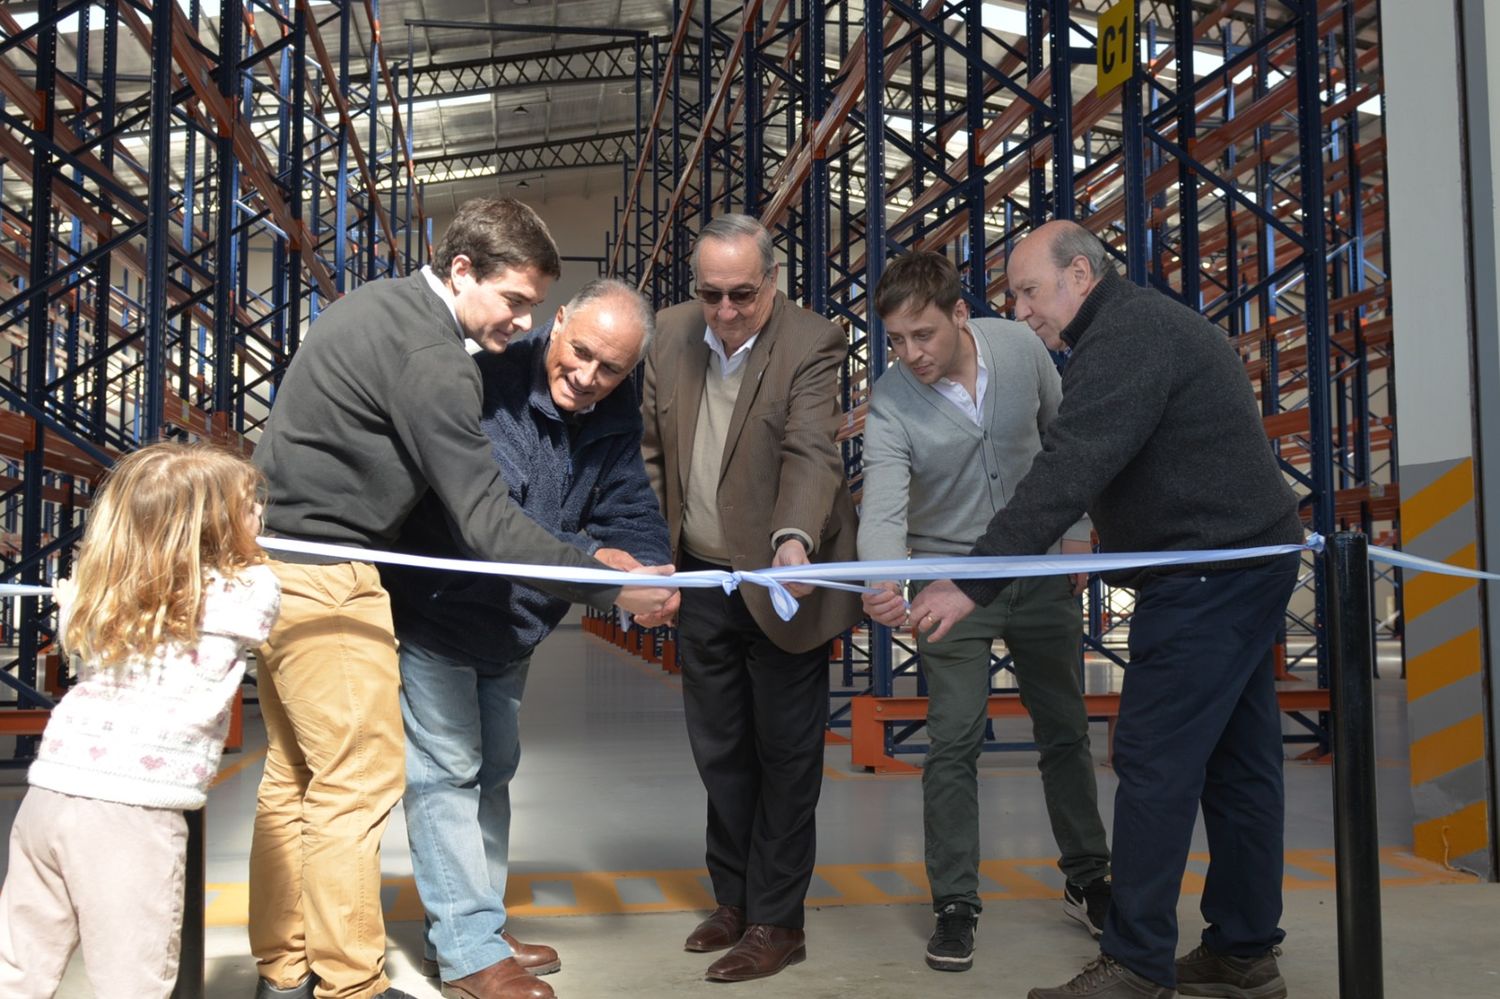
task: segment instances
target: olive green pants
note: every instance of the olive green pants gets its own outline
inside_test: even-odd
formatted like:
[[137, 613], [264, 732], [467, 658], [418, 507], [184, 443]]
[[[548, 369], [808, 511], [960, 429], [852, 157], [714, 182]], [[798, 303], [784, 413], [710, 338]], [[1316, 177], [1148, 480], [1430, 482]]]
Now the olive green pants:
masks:
[[1097, 802], [1096, 779], [1080, 682], [1081, 607], [1070, 593], [1068, 576], [1017, 579], [990, 606], [980, 606], [938, 643], [919, 636], [918, 647], [928, 687], [927, 731], [930, 744], [922, 775], [926, 867], [935, 907], [961, 900], [979, 909], [978, 876], [980, 849], [977, 766], [986, 727], [987, 700], [991, 691], [991, 647], [996, 638], [1004, 641], [1011, 655], [1022, 702], [1031, 716], [1048, 816], [1061, 854], [1059, 867], [1070, 882], [1087, 883], [1109, 872], [1109, 852]]

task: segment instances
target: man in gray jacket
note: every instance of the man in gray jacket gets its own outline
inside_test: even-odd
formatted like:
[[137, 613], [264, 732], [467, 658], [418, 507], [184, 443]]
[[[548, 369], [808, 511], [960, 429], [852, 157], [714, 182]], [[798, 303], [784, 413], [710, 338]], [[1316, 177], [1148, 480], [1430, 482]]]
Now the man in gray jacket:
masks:
[[[864, 433], [864, 484], [858, 547], [862, 561], [965, 554], [1029, 468], [1061, 400], [1060, 378], [1049, 354], [1022, 324], [991, 318], [971, 318], [953, 264], [940, 254], [918, 250], [889, 262], [873, 299], [898, 363], [874, 387]], [[937, 922], [925, 959], [935, 970], [964, 971], [972, 966], [974, 930], [982, 905], [978, 893], [979, 841], [977, 763], [985, 732], [994, 640], [1005, 640], [1023, 702], [1032, 716], [1048, 812], [1066, 880], [1064, 908], [1097, 937], [1110, 899], [1108, 848], [1097, 806], [1097, 790], [1079, 674], [1081, 615], [1077, 597], [1083, 578], [1038, 577], [1014, 586], [1006, 597], [972, 615], [941, 644], [918, 635], [918, 647], [928, 687], [928, 752], [923, 771], [925, 854]], [[879, 592], [865, 597], [865, 609], [875, 621], [894, 627], [906, 622], [905, 602], [895, 581], [876, 581]], [[1087, 519], [1075, 523], [1060, 543], [1064, 552], [1087, 552], [1091, 544]]]

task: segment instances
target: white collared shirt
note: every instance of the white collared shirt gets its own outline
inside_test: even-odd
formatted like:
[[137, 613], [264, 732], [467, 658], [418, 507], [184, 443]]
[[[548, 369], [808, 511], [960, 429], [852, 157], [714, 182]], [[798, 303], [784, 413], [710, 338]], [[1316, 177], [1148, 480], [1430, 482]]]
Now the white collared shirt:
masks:
[[964, 331], [970, 338], [974, 345], [977, 366], [975, 396], [971, 397], [966, 389], [959, 382], [946, 378], [941, 378], [933, 384], [932, 388], [949, 401], [974, 423], [982, 428], [983, 424], [981, 413], [987, 389], [988, 373], [982, 351], [974, 334], [965, 323]]
[[483, 348], [475, 341], [466, 336], [456, 314], [456, 298], [445, 282], [436, 276], [429, 265], [424, 265], [420, 272], [432, 289], [447, 305], [454, 320], [455, 327], [464, 337], [463, 343], [467, 352], [472, 355], [479, 353]]
[[731, 355], [726, 355], [723, 344], [710, 327], [705, 327], [704, 341], [720, 360], [719, 371], [721, 378], [730, 376], [747, 362], [752, 348], [760, 333], [751, 336]]

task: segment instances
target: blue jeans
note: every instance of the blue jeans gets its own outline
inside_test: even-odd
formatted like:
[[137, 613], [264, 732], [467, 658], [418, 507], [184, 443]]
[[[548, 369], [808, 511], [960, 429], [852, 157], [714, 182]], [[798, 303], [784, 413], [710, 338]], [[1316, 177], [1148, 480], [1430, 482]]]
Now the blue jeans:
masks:
[[415, 881], [427, 915], [426, 953], [438, 960], [442, 980], [450, 981], [470, 975], [513, 956], [500, 934], [507, 921], [503, 900], [507, 877], [510, 816], [509, 783], [519, 763], [519, 712], [530, 656], [504, 664], [477, 662], [403, 641], [400, 652], [401, 708], [406, 734], [406, 786], [404, 802]]

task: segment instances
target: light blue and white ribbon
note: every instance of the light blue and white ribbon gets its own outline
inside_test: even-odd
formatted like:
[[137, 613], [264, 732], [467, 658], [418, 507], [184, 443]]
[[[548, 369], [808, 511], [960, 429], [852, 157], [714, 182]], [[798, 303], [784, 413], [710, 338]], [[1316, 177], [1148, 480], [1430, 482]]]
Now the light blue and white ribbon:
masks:
[[[261, 537], [260, 544], [269, 551], [316, 556], [332, 560], [358, 561], [585, 585], [681, 588], [719, 588], [731, 593], [746, 582], [766, 588], [776, 612], [784, 620], [791, 620], [798, 609], [798, 601], [786, 588], [788, 584], [802, 584], [862, 593], [875, 592], [865, 582], [872, 580], [923, 580], [1032, 577], [1216, 563], [1265, 558], [1296, 552], [1323, 552], [1324, 538], [1312, 533], [1304, 543], [1236, 549], [1036, 556], [950, 557], [860, 562], [825, 563], [741, 571], [697, 570], [662, 576], [613, 570], [434, 557], [283, 538]], [[1369, 549], [1370, 560], [1403, 568], [1485, 580], [1500, 580], [1500, 574], [1464, 568], [1373, 545]], [[51, 595], [53, 587], [0, 583], [0, 597]]]
[[53, 594], [54, 587], [50, 586], [19, 584], [0, 583], [0, 598], [23, 596], [44, 596]]
[[1030, 577], [1223, 562], [1272, 557], [1293, 552], [1322, 551], [1323, 538], [1312, 534], [1305, 543], [1249, 548], [1151, 553], [1107, 553], [1069, 555], [922, 558], [884, 561], [823, 563], [741, 571], [699, 570], [659, 576], [613, 570], [465, 560], [379, 551], [308, 541], [268, 537], [259, 539], [265, 549], [321, 557], [579, 584], [681, 588], [719, 587], [730, 593], [746, 582], [766, 588], [777, 616], [790, 621], [798, 609], [798, 600], [785, 588], [789, 584], [803, 584], [863, 593], [874, 591], [864, 583], [870, 580], [922, 580]]

